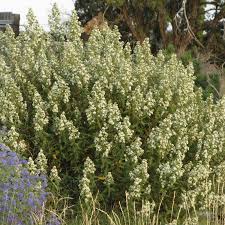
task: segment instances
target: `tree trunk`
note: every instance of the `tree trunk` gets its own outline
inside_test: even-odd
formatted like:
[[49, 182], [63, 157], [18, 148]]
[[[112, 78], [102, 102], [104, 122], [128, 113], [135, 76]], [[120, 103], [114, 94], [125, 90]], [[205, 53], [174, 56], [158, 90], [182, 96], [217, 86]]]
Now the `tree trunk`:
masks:
[[168, 39], [166, 32], [167, 27], [165, 26], [167, 26], [166, 21], [166, 12], [165, 8], [162, 8], [162, 6], [159, 10], [158, 17], [158, 21], [160, 33], [162, 40], [163, 47], [164, 49], [167, 45]]
[[141, 43], [144, 41], [147, 36], [144, 30], [144, 24], [142, 22], [142, 18], [139, 16], [130, 16], [129, 14], [129, 10], [127, 6], [128, 5], [124, 5], [121, 10], [123, 17], [123, 18], [130, 30], [132, 34], [135, 38], [135, 39]]

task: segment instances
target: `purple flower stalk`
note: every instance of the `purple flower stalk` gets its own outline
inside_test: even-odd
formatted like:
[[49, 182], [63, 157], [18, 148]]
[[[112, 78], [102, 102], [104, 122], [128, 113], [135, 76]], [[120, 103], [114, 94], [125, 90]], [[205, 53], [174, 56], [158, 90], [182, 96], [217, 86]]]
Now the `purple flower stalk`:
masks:
[[[47, 177], [44, 175], [34, 175], [30, 174], [26, 166], [27, 161], [21, 158], [14, 152], [4, 145], [0, 143], [0, 224], [15, 225], [34, 225], [34, 214], [36, 218], [43, 214], [43, 207], [46, 202], [48, 193], [46, 192], [47, 182]], [[50, 223], [53, 225], [59, 225], [58, 221], [55, 223]]]

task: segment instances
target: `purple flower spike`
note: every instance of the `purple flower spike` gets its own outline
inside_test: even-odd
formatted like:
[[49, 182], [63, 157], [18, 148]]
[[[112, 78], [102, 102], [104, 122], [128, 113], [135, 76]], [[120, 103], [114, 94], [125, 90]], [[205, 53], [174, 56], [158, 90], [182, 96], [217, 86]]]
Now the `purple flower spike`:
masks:
[[[0, 143], [0, 224], [19, 225], [31, 225], [35, 224], [33, 215], [38, 216], [43, 214], [43, 205], [45, 205], [47, 199], [48, 193], [46, 190], [47, 184], [47, 179], [45, 175], [31, 175], [26, 167], [27, 161], [19, 157], [18, 154], [12, 151], [7, 147], [3, 144]], [[55, 225], [59, 225], [58, 221], [55, 218], [55, 223], [49, 223]]]

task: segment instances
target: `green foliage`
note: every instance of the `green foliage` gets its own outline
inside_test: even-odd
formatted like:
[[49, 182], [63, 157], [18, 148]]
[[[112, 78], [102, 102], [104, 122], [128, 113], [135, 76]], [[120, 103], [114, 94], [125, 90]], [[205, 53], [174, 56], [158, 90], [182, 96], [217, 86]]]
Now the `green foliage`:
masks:
[[[80, 38], [81, 32], [75, 11], [68, 27], [58, 26], [60, 16], [55, 5], [50, 19], [51, 33], [45, 33], [30, 12], [28, 19], [29, 23], [24, 33], [15, 39], [10, 30], [0, 35], [0, 123], [6, 127], [9, 132], [1, 139], [4, 143], [28, 156], [36, 156], [41, 148], [47, 157], [50, 166], [56, 165], [60, 172], [61, 182], [64, 188], [64, 194], [70, 193], [77, 200], [79, 196], [87, 203], [98, 193], [98, 201], [110, 205], [125, 200], [125, 192], [130, 200], [141, 201], [158, 206], [163, 198], [162, 211], [169, 207], [175, 190], [178, 196], [174, 201], [175, 206], [194, 208], [207, 206], [206, 195], [215, 196], [211, 183], [224, 176], [225, 120], [224, 98], [214, 104], [211, 97], [204, 101], [201, 90], [196, 90], [194, 83], [194, 72], [192, 64], [185, 67], [173, 54], [168, 60], [161, 51], [155, 58], [150, 51], [149, 40], [137, 45], [132, 54], [130, 47], [120, 41], [120, 35], [117, 29], [111, 30], [107, 27], [94, 31], [85, 46]], [[61, 36], [63, 32], [68, 38], [66, 42]]]
[[123, 0], [105, 0], [106, 3], [110, 5], [111, 3], [111, 5], [122, 6], [123, 5], [125, 1]]
[[202, 87], [204, 91], [203, 90], [203, 95], [204, 99], [208, 98], [209, 96], [213, 94], [215, 100], [216, 100], [221, 96], [218, 96], [218, 91], [220, 87], [220, 75], [218, 74], [211, 74], [210, 79], [210, 81], [208, 81], [206, 76], [205, 75], [200, 73], [201, 74], [197, 74], [196, 82], [196, 86], [201, 87]]
[[[138, 8], [142, 7], [146, 7], [147, 6], [154, 9], [155, 8], [164, 4], [166, 4], [166, 1], [164, 0], [146, 0], [148, 1], [142, 0], [133, 0], [129, 2], [129, 4], [133, 5]], [[108, 4], [112, 4], [111, 5], [119, 7], [125, 4], [127, 2], [124, 0], [102, 0]]]

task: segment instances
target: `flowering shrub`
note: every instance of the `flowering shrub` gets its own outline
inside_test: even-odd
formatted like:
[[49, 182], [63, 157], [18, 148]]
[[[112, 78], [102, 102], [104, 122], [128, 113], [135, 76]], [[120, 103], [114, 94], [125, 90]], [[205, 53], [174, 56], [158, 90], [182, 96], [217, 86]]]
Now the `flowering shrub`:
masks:
[[1, 224], [14, 225], [30, 224], [34, 224], [34, 216], [42, 216], [43, 207], [46, 201], [47, 194], [46, 190], [47, 182], [46, 176], [42, 175], [35, 175], [30, 174], [27, 168], [27, 161], [20, 158], [16, 153], [12, 151], [4, 145], [0, 144], [0, 220]]
[[87, 202], [100, 190], [99, 200], [104, 199], [105, 203], [115, 201], [124, 200], [126, 191], [130, 199], [137, 201], [143, 200], [158, 205], [163, 197], [163, 208], [166, 208], [173, 198], [175, 190], [177, 194], [174, 203], [183, 207], [183, 203], [190, 206], [202, 207], [207, 204], [207, 196], [214, 196], [212, 181], [219, 182], [218, 174], [224, 177], [225, 151], [225, 98], [214, 104], [211, 97], [204, 102], [201, 91], [194, 86], [193, 66], [189, 65], [186, 69], [174, 54], [168, 61], [161, 52], [156, 57], [152, 56], [147, 39], [142, 45], [138, 44], [132, 54], [129, 45], [122, 43], [117, 29], [111, 30], [106, 27], [101, 30], [94, 30], [87, 43], [83, 44], [80, 38], [82, 32], [75, 10], [68, 25], [63, 25], [60, 21], [59, 11], [55, 5], [49, 18], [51, 32], [47, 33], [41, 28], [32, 12], [28, 13], [28, 23], [24, 31], [16, 39], [10, 29], [0, 35], [0, 124], [7, 128], [7, 134], [2, 137], [2, 142], [26, 155], [32, 152], [35, 156], [42, 148], [44, 153], [49, 159], [49, 166], [54, 162], [62, 174], [62, 183], [76, 198], [80, 192], [82, 198]]

